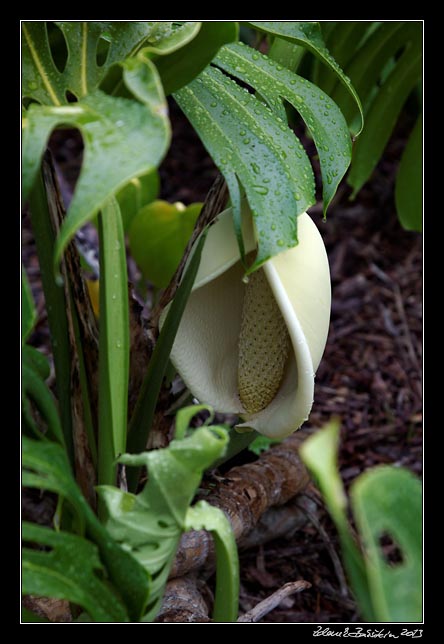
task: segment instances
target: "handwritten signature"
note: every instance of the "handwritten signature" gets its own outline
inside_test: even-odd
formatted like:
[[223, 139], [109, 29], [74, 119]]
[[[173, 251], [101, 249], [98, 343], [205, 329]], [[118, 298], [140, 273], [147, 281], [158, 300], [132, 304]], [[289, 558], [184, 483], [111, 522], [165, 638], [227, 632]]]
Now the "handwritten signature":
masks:
[[312, 633], [314, 637], [325, 637], [334, 636], [346, 638], [348, 637], [355, 638], [394, 638], [405, 637], [418, 638], [422, 637], [423, 631], [422, 629], [415, 629], [411, 630], [403, 628], [399, 634], [392, 633], [391, 631], [384, 628], [378, 629], [373, 629], [358, 627], [351, 629], [347, 627], [342, 631], [335, 631], [331, 629], [318, 626], [316, 630]]

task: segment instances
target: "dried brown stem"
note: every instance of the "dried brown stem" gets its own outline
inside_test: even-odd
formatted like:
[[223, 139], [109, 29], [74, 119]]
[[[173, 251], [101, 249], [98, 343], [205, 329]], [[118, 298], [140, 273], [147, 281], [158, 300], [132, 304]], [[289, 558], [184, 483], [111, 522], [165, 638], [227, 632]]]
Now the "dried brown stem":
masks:
[[247, 622], [257, 622], [279, 605], [286, 597], [311, 587], [311, 583], [304, 580], [300, 580], [287, 583], [253, 608], [238, 619], [238, 623]]

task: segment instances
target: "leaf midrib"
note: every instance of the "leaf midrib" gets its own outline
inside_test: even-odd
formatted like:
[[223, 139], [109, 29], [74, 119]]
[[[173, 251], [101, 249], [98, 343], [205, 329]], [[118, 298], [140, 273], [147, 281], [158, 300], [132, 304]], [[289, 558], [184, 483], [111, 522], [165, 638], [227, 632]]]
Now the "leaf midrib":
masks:
[[54, 104], [54, 105], [59, 106], [63, 104], [59, 99], [55, 90], [49, 80], [45, 72], [44, 67], [41, 61], [36, 49], [33, 41], [26, 27], [24, 22], [22, 26], [24, 36], [34, 62], [50, 97]]

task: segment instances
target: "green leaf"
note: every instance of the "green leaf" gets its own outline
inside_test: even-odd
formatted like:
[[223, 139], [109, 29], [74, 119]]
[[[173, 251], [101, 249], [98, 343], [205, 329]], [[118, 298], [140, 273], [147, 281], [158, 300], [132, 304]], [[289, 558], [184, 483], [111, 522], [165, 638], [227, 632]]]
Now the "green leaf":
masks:
[[[371, 102], [372, 94], [380, 79], [383, 68], [390, 59], [411, 40], [415, 40], [420, 35], [416, 29], [414, 23], [395, 22], [371, 23], [369, 30], [370, 34], [354, 52], [346, 70], [362, 102], [366, 113]], [[341, 84], [336, 84], [332, 94], [332, 99], [340, 105], [342, 112], [347, 120], [351, 119], [355, 111], [354, 103], [349, 94]]]
[[141, 102], [118, 97], [111, 97], [98, 90], [88, 95], [80, 102], [66, 106], [54, 107], [31, 105], [24, 122], [22, 180], [24, 199], [34, 181], [50, 133], [58, 125], [69, 125], [80, 129], [85, 145], [85, 153], [81, 172], [72, 201], [58, 238], [56, 246], [56, 262], [60, 259], [61, 253], [78, 228], [95, 215], [103, 206], [107, 199], [136, 177], [147, 173], [160, 163], [169, 143], [169, 124], [166, 114], [166, 106], [159, 79], [152, 63], [141, 55], [137, 59], [133, 59], [124, 71], [124, 80], [128, 88]]
[[213, 621], [218, 622], [236, 622], [238, 615], [239, 583], [239, 565], [236, 541], [229, 520], [219, 508], [211, 506], [206, 501], [200, 501], [188, 509], [185, 522], [187, 530], [206, 530], [211, 532], [214, 539], [216, 554], [216, 589], [213, 613]]
[[[366, 549], [366, 567], [376, 618], [378, 622], [414, 622], [422, 620], [422, 487], [420, 481], [408, 470], [386, 466], [380, 466], [362, 474], [352, 486], [350, 493], [354, 515]], [[382, 536], [389, 536], [399, 548], [403, 561], [396, 564], [389, 564], [385, 559], [381, 549], [380, 540]]]
[[238, 26], [236, 22], [217, 22], [210, 21], [202, 23], [198, 34], [186, 46], [175, 52], [156, 60], [155, 63], [160, 75], [164, 89], [166, 95], [176, 92], [194, 79], [212, 60], [222, 45], [237, 39], [238, 35]]
[[128, 387], [129, 373], [129, 332], [128, 287], [125, 242], [119, 206], [116, 199], [111, 199], [103, 208], [99, 218], [100, 258], [100, 315], [99, 362], [98, 424], [99, 428], [98, 447], [98, 484], [115, 484], [116, 466], [115, 460], [126, 448]]
[[22, 265], [21, 282], [21, 333], [22, 345], [25, 343], [31, 332], [35, 324], [37, 317], [32, 294], [30, 289], [25, 270]]
[[306, 48], [331, 69], [345, 86], [347, 90], [351, 95], [360, 115], [360, 125], [354, 135], [357, 138], [362, 130], [364, 121], [364, 116], [360, 99], [348, 76], [346, 76], [341, 68], [325, 46], [320, 27], [319, 22], [273, 22], [262, 21], [248, 23], [257, 29], [289, 40]]
[[258, 435], [248, 447], [248, 450], [252, 452], [257, 455], [259, 455], [263, 452], [268, 450], [272, 445], [280, 443], [282, 439], [273, 439], [262, 435]]
[[137, 562], [133, 556], [114, 541], [109, 533], [99, 521], [79, 489], [70, 472], [70, 468], [64, 450], [54, 443], [37, 441], [22, 437], [22, 482], [23, 486], [52, 491], [68, 501], [75, 514], [79, 535], [86, 534], [98, 547], [101, 559], [113, 584], [124, 601], [131, 619], [137, 622], [145, 609], [148, 599], [150, 579], [145, 569]]
[[160, 186], [160, 179], [156, 169], [144, 175], [134, 178], [121, 189], [116, 195], [117, 200], [120, 208], [124, 232], [128, 233], [132, 222], [137, 213], [145, 206], [155, 200], [158, 194]]
[[[135, 453], [142, 452], [146, 447], [148, 436], [152, 423], [159, 393], [168, 364], [171, 351], [182, 316], [197, 273], [200, 261], [203, 246], [206, 236], [206, 230], [204, 230], [195, 246], [193, 253], [169, 309], [154, 349], [138, 398], [134, 412], [130, 422], [127, 446], [128, 451]], [[137, 469], [129, 472], [127, 476], [129, 490], [137, 489], [138, 475]]]
[[59, 287], [56, 283], [53, 268], [55, 233], [52, 222], [57, 215], [54, 191], [52, 180], [48, 165], [44, 162], [42, 170], [38, 174], [30, 195], [30, 207], [32, 227], [35, 239], [39, 263], [41, 279], [44, 292], [56, 381], [56, 390], [61, 423], [64, 434], [64, 440], [71, 468], [74, 469], [74, 457], [73, 434], [71, 407], [72, 398], [71, 383], [71, 350], [68, 320], [68, 305], [65, 294], [65, 289]]
[[22, 552], [22, 593], [64, 599], [85, 608], [95, 622], [123, 622], [129, 620], [124, 606], [97, 573], [103, 570], [96, 547], [83, 538], [63, 532], [56, 532], [45, 527], [25, 522], [22, 525], [22, 537], [24, 541], [33, 542], [50, 548], [50, 550], [39, 550], [24, 548]]
[[352, 167], [348, 176], [348, 182], [353, 188], [352, 198], [356, 195], [372, 173], [383, 151], [393, 129], [402, 107], [420, 77], [422, 68], [422, 49], [421, 42], [409, 44], [372, 103], [366, 116], [366, 128], [355, 147]]
[[50, 374], [50, 367], [49, 362], [46, 356], [41, 352], [35, 348], [29, 345], [24, 345], [22, 348], [22, 361], [39, 376], [42, 380], [46, 380]]
[[271, 59], [259, 54], [254, 50], [239, 43], [224, 47], [214, 62], [224, 69], [254, 87], [267, 102], [272, 109], [278, 113], [281, 100], [285, 99], [298, 111], [308, 128], [316, 145], [320, 161], [323, 186], [324, 215], [351, 161], [351, 141], [346, 123], [337, 105], [330, 100], [328, 96], [313, 84], [279, 65], [275, 65]]
[[253, 265], [249, 267], [247, 272], [252, 272], [273, 256], [297, 243], [297, 216], [315, 202], [313, 173], [309, 160], [300, 143], [285, 123], [278, 122], [270, 110], [253, 95], [243, 89], [217, 69], [209, 68], [185, 88], [174, 95], [176, 99], [202, 140], [227, 182], [232, 202], [239, 244], [242, 251], [240, 232], [241, 219], [239, 181], [245, 189], [254, 218], [259, 245], [258, 254]]
[[422, 232], [423, 177], [423, 154], [422, 131], [422, 114], [418, 119], [405, 148], [399, 167], [396, 181], [395, 194], [396, 206], [399, 219], [403, 227], [407, 230]]
[[165, 201], [155, 201], [140, 210], [134, 218], [129, 231], [129, 244], [131, 253], [142, 272], [144, 278], [152, 282], [156, 287], [163, 288], [167, 286], [179, 263], [187, 244], [202, 206], [199, 202], [186, 208], [181, 203], [171, 204]]
[[149, 474], [147, 483], [142, 491], [136, 496], [122, 491], [110, 486], [101, 486], [98, 491], [108, 511], [108, 517], [105, 524], [112, 536], [120, 543], [124, 544], [151, 575], [153, 580], [148, 610], [141, 621], [152, 621], [157, 613], [163, 592], [182, 532], [186, 529], [186, 518], [188, 509], [201, 479], [203, 471], [211, 465], [222, 453], [227, 443], [227, 435], [224, 429], [216, 427], [200, 427], [186, 438], [173, 440], [167, 448], [146, 452], [136, 455], [127, 454], [118, 459], [122, 464], [139, 467], [146, 466]]
[[22, 397], [28, 397], [34, 402], [43, 419], [47, 422], [48, 436], [64, 447], [65, 444], [63, 432], [59, 416], [54, 398], [49, 389], [34, 369], [29, 367], [25, 362], [22, 366]]
[[[348, 73], [347, 66], [354, 55], [365, 33], [369, 28], [372, 23], [364, 21], [346, 21], [335, 23], [327, 38], [324, 33], [325, 42], [333, 58], [340, 66], [344, 70]], [[333, 89], [338, 82], [353, 104], [355, 98], [346, 90], [346, 86], [340, 82], [337, 75], [331, 69], [325, 65], [318, 65], [319, 69], [316, 78], [316, 83], [328, 94], [333, 97], [332, 93]], [[353, 86], [362, 101], [363, 99], [352, 79]]]
[[164, 35], [161, 39], [144, 46], [144, 51], [162, 56], [169, 54], [183, 47], [196, 37], [200, 30], [202, 23], [200, 22], [184, 22], [183, 24], [171, 23], [171, 28], [169, 32]]
[[336, 421], [332, 421], [324, 428], [306, 440], [300, 448], [300, 456], [315, 478], [339, 534], [343, 559], [350, 582], [365, 621], [375, 621], [375, 617], [370, 592], [369, 583], [363, 557], [359, 550], [348, 525], [346, 512], [347, 506], [347, 501], [337, 466], [337, 455], [339, 440], [339, 425]]
[[[67, 103], [66, 92], [69, 91], [79, 99], [96, 90], [111, 66], [131, 55], [151, 36], [153, 43], [157, 42], [162, 34], [159, 30], [159, 23], [153, 22], [55, 22], [62, 33], [67, 51], [67, 60], [62, 72], [55, 63], [57, 48], [51, 46], [48, 36], [48, 23], [36, 21], [22, 23], [22, 62], [23, 96], [34, 100], [42, 104], [59, 106]], [[103, 65], [98, 63], [97, 52], [101, 43], [106, 43], [109, 48]]]

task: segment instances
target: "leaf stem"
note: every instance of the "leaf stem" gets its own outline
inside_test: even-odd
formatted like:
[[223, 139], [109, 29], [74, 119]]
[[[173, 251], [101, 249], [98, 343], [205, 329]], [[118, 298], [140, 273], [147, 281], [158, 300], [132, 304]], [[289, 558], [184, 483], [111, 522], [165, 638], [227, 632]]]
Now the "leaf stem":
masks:
[[71, 401], [71, 349], [69, 339], [67, 311], [67, 306], [64, 289], [56, 284], [53, 271], [53, 261], [55, 234], [51, 221], [46, 192], [42, 175], [39, 171], [30, 196], [30, 205], [32, 226], [36, 244], [45, 299], [56, 377], [56, 384], [63, 434], [67, 453], [71, 467], [74, 472], [74, 454], [72, 430]]

